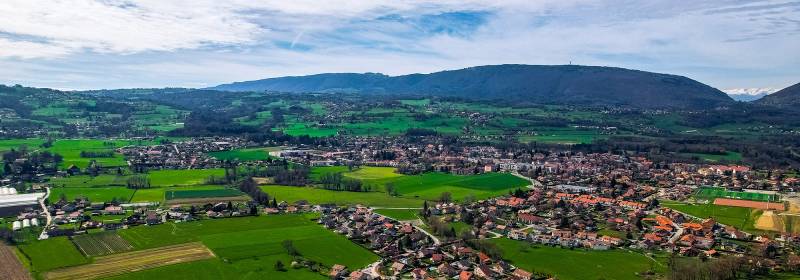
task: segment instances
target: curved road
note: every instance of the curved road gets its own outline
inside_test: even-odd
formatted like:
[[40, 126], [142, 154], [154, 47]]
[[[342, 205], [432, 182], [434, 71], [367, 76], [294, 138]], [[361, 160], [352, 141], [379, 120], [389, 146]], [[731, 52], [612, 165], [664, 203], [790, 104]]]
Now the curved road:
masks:
[[44, 187], [46, 188], [46, 192], [44, 196], [39, 201], [40, 206], [41, 206], [46, 217], [46, 223], [44, 227], [42, 232], [39, 237], [39, 240], [41, 240], [49, 238], [47, 234], [47, 230], [51, 224], [52, 222], [52, 218], [44, 202], [49, 196], [50, 194], [50, 187]]

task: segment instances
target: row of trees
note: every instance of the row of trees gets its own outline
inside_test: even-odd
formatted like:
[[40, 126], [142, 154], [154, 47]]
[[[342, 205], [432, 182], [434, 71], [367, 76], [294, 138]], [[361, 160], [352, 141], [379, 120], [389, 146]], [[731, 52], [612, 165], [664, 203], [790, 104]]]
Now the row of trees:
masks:
[[373, 186], [364, 184], [359, 180], [345, 177], [340, 173], [326, 173], [319, 177], [319, 182], [321, 183], [323, 188], [330, 190], [342, 191], [367, 192], [371, 190]]

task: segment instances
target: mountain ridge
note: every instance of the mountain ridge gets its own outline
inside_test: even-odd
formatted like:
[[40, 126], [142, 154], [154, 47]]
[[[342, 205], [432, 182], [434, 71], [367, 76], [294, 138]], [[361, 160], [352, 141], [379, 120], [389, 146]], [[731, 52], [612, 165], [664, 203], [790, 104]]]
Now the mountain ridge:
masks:
[[227, 91], [262, 91], [326, 93], [345, 92], [367, 94], [427, 95], [481, 99], [503, 99], [511, 102], [573, 104], [580, 105], [625, 105], [643, 108], [707, 109], [735, 102], [722, 91], [683, 76], [656, 73], [613, 67], [569, 65], [536, 65], [504, 64], [480, 66], [422, 74], [392, 76], [376, 73], [327, 73], [302, 76], [281, 77], [219, 85], [207, 89]]
[[792, 85], [760, 99], [754, 102], [762, 105], [766, 105], [780, 107], [784, 107], [800, 105], [800, 83]]

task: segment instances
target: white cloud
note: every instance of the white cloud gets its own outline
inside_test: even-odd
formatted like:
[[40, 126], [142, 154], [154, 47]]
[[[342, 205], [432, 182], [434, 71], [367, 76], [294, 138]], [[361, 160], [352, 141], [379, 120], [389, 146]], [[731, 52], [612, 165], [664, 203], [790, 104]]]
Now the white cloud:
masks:
[[[156, 86], [199, 86], [231, 81], [322, 72], [382, 72], [392, 74], [427, 72], [485, 64], [511, 63], [562, 64], [570, 63], [617, 66], [685, 75], [722, 87], [779, 87], [790, 84], [799, 75], [800, 23], [797, 6], [783, 1], [720, 0], [716, 1], [554, 0], [539, 1], [373, 0], [358, 1], [268, 0], [262, 1], [164, 0], [2, 0], [0, 6], [0, 64], [0, 81], [69, 88]], [[376, 21], [381, 16], [395, 15], [405, 20], [452, 11], [488, 11], [486, 22], [465, 36], [423, 33], [416, 25], [400, 21]]]

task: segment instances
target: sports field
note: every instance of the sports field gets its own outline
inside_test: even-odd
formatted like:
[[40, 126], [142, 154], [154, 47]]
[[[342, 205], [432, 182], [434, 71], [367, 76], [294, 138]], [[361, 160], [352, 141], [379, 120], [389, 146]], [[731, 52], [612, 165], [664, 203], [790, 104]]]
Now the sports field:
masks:
[[727, 198], [748, 200], [761, 201], [767, 201], [771, 202], [778, 201], [777, 195], [749, 192], [729, 191], [724, 188], [706, 187], [702, 187], [697, 190], [694, 196], [699, 199], [705, 199], [712, 200], [716, 198]]
[[531, 245], [525, 242], [501, 238], [490, 240], [503, 251], [503, 258], [526, 271], [547, 273], [564, 280], [603, 279], [642, 279], [636, 274], [652, 269], [660, 272], [665, 268], [662, 264], [654, 262], [642, 254], [621, 250], [595, 251], [579, 249], [572, 250], [555, 247]]

